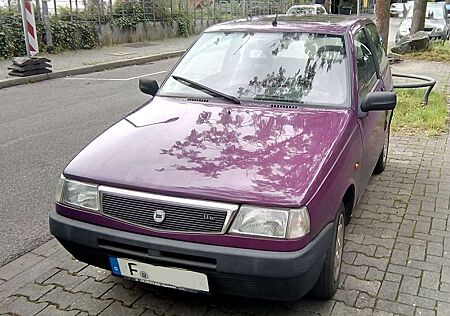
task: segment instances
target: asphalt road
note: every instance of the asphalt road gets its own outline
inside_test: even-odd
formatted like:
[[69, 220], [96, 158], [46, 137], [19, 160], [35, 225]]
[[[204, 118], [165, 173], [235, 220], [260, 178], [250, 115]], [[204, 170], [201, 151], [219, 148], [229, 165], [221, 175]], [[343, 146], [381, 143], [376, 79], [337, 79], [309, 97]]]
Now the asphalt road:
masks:
[[141, 66], [135, 66], [70, 78], [64, 78], [10, 88], [0, 90], [0, 170], [1, 174], [0, 193], [0, 266], [33, 249], [51, 238], [48, 228], [47, 214], [53, 208], [55, 187], [59, 176], [67, 163], [85, 146], [103, 131], [147, 100], [148, 96], [141, 93], [138, 88], [138, 77], [159, 72], [151, 77], [161, 82], [167, 73], [158, 73], [169, 70], [177, 60], [172, 59]]

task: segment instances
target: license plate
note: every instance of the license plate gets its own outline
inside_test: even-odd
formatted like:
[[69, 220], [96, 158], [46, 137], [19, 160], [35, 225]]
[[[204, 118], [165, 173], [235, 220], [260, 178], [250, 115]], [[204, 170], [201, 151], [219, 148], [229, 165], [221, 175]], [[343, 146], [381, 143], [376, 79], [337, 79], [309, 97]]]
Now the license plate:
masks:
[[209, 292], [209, 288], [207, 276], [204, 274], [183, 269], [163, 267], [127, 259], [113, 257], [109, 257], [111, 268], [114, 275], [128, 278], [133, 280], [160, 286], [198, 292]]

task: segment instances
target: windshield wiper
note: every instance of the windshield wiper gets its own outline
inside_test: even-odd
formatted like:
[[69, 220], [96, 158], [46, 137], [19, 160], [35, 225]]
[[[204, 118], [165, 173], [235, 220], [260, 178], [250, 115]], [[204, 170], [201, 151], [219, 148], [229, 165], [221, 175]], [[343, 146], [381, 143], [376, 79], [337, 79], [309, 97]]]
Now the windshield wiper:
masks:
[[221, 92], [214, 89], [195, 82], [191, 80], [176, 75], [172, 75], [172, 78], [185, 85], [192, 88], [203, 92], [214, 97], [222, 98], [231, 101], [236, 104], [240, 104], [241, 103], [239, 99], [235, 97]]

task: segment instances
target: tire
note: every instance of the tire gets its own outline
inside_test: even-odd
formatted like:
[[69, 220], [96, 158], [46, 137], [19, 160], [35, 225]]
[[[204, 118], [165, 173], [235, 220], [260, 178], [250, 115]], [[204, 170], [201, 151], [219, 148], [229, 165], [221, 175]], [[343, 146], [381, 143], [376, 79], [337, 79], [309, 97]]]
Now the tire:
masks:
[[344, 244], [345, 224], [345, 207], [343, 202], [341, 202], [335, 221], [332, 243], [326, 254], [325, 262], [318, 280], [309, 294], [318, 299], [324, 300], [332, 298], [338, 288], [340, 277], [340, 272], [342, 264], [342, 257]]
[[382, 151], [379, 157], [373, 172], [375, 174], [381, 174], [385, 169], [388, 155], [389, 143], [390, 133], [390, 129], [388, 129], [387, 133], [386, 133]]

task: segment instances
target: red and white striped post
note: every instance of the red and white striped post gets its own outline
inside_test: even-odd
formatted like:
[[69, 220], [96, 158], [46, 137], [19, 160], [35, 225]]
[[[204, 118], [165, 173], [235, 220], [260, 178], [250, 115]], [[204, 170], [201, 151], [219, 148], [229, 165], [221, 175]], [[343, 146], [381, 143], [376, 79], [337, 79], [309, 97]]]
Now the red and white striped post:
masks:
[[28, 57], [32, 57], [39, 52], [38, 45], [35, 20], [33, 6], [31, 0], [21, 0], [21, 7], [22, 19], [25, 37], [25, 41], [27, 54]]

